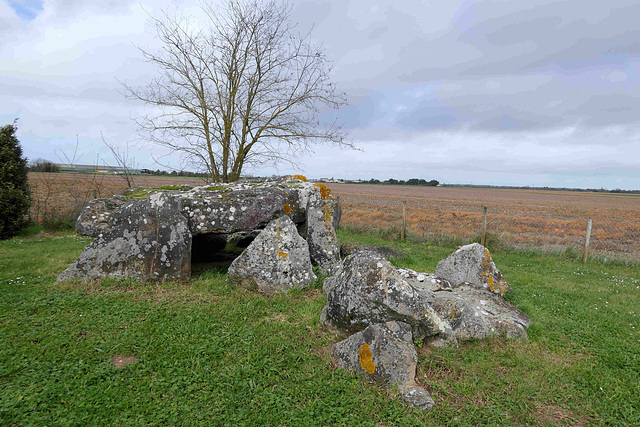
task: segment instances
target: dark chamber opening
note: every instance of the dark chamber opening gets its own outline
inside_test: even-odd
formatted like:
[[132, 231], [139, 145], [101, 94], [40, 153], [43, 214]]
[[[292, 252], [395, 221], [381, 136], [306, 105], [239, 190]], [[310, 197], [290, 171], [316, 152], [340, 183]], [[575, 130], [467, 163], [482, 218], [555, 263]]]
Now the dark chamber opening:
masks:
[[210, 270], [220, 271], [225, 273], [230, 265], [253, 240], [256, 236], [258, 232], [239, 232], [228, 235], [222, 234], [202, 234], [193, 236], [192, 240], [191, 261], [191, 272], [192, 276], [199, 276], [204, 272]]

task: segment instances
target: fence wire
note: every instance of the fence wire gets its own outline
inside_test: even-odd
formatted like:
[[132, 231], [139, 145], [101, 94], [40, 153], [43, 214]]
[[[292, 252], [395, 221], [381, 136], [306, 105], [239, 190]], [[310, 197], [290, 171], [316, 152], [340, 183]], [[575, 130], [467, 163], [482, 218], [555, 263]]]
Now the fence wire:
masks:
[[423, 198], [394, 197], [372, 198], [368, 195], [339, 194], [342, 210], [341, 226], [364, 231], [375, 230], [399, 235], [403, 225], [403, 204], [406, 205], [405, 227], [407, 234], [419, 239], [436, 241], [453, 240], [461, 244], [480, 240], [483, 230], [484, 207], [487, 207], [487, 223], [486, 230], [487, 240], [491, 245], [518, 248], [533, 248], [545, 251], [570, 251], [584, 254], [588, 220], [592, 218], [592, 228], [590, 236], [589, 254], [605, 259], [640, 260], [640, 198], [637, 210], [611, 210], [595, 209], [591, 211], [584, 208], [573, 210], [558, 206], [525, 204], [520, 208], [505, 208], [486, 200], [469, 202], [434, 200]]

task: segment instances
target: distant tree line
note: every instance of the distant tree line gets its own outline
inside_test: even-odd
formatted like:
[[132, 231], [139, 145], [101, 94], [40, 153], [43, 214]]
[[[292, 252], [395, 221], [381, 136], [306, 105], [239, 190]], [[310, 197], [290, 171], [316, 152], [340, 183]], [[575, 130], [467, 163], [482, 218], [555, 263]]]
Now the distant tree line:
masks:
[[582, 188], [560, 187], [553, 187], [545, 186], [541, 187], [529, 186], [510, 186], [488, 185], [458, 184], [444, 184], [441, 186], [448, 187], [475, 188], [511, 189], [532, 190], [561, 191], [582, 192], [605, 193], [640, 194], [640, 190], [623, 190], [618, 188], [610, 190], [603, 188]]
[[162, 170], [156, 169], [158, 170], [150, 170], [146, 174], [161, 176], [168, 176], [191, 177], [208, 177], [210, 173], [204, 172], [178, 171], [172, 171], [170, 172]]
[[373, 184], [390, 185], [401, 185], [424, 186], [428, 186], [435, 187], [440, 184], [438, 180], [433, 180], [427, 181], [424, 179], [413, 178], [408, 180], [398, 180], [391, 178], [384, 181], [381, 181], [377, 179], [371, 179], [368, 181], [363, 181], [363, 183]]
[[43, 159], [37, 159], [28, 166], [28, 170], [31, 172], [40, 172], [55, 173], [60, 172], [60, 167], [56, 164], [50, 161]]

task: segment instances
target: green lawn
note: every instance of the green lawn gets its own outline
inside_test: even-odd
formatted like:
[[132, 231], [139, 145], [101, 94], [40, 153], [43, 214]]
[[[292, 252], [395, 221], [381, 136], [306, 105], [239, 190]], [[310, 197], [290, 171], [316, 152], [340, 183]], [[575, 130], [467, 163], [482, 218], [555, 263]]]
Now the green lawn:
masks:
[[[287, 425], [525, 425], [590, 424], [640, 425], [640, 267], [594, 263], [583, 265], [574, 259], [521, 252], [494, 252], [494, 261], [513, 287], [506, 297], [532, 317], [529, 342], [512, 342], [499, 339], [466, 343], [457, 349], [435, 349], [419, 346], [418, 378], [436, 400], [438, 407], [425, 413], [405, 406], [396, 396], [332, 366], [326, 347], [340, 338], [320, 328], [319, 315], [324, 303], [319, 280], [313, 289], [268, 297], [226, 285], [224, 272], [208, 271], [188, 282], [172, 282], [156, 285], [109, 281], [95, 285], [56, 284], [55, 276], [77, 257], [88, 239], [64, 233], [48, 237], [31, 236], [0, 242], [0, 425]], [[455, 248], [409, 242], [385, 242], [379, 237], [340, 232], [341, 242], [386, 244], [410, 255], [395, 264], [427, 272]], [[135, 356], [135, 362], [119, 368], [112, 363], [113, 356]]]

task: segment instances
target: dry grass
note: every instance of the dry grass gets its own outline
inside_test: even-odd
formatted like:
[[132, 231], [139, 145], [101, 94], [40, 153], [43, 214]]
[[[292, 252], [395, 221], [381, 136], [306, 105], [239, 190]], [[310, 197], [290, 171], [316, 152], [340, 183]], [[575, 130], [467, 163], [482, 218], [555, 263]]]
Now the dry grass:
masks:
[[332, 193], [340, 198], [343, 209], [342, 224], [358, 229], [399, 229], [401, 225], [402, 203], [407, 202], [407, 232], [420, 238], [436, 240], [443, 236], [456, 237], [468, 241], [478, 238], [482, 231], [483, 206], [488, 207], [488, 218], [487, 231], [499, 241], [513, 247], [526, 248], [533, 247], [551, 250], [563, 250], [569, 247], [581, 250], [584, 244], [588, 218], [594, 219], [591, 239], [593, 252], [603, 256], [623, 256], [633, 259], [640, 259], [640, 247], [636, 244], [640, 236], [640, 196], [606, 193], [509, 189], [495, 189], [436, 187], [420, 187], [344, 184], [331, 184]]
[[[125, 180], [119, 176], [100, 174], [46, 173], [31, 172], [29, 176], [29, 183], [31, 188], [33, 201], [30, 213], [31, 218], [39, 223], [60, 218], [75, 218], [79, 212], [91, 199], [106, 197], [121, 193], [128, 188]], [[152, 187], [178, 184], [201, 185], [206, 182], [201, 178], [162, 176], [151, 176], [142, 175], [133, 177], [136, 186]]]

